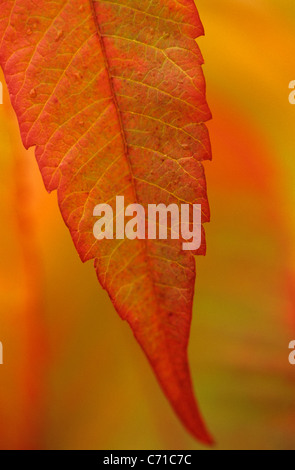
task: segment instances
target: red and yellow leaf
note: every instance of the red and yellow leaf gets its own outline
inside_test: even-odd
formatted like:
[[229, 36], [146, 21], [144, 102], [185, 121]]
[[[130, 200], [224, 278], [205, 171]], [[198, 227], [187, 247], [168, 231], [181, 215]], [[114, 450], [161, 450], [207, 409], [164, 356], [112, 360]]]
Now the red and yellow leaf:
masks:
[[[194, 397], [187, 356], [195, 277], [195, 253], [183, 251], [180, 240], [95, 240], [93, 236], [93, 208], [100, 203], [115, 204], [116, 195], [124, 196], [126, 205], [140, 202], [145, 208], [152, 203], [202, 204], [203, 223], [210, 219], [202, 161], [211, 158], [210, 142], [204, 122], [211, 117], [205, 98], [205, 85], [202, 69], [203, 58], [194, 39], [203, 34], [203, 29], [193, 0], [2, 0], [0, 6], [0, 60], [20, 127], [23, 142], [26, 148], [35, 147], [38, 164], [48, 191], [57, 190], [60, 209], [82, 261], [94, 259], [97, 275], [102, 285], [108, 292], [119, 315], [130, 324], [136, 338], [146, 354], [164, 392], [187, 429], [200, 440], [207, 443], [212, 442], [201, 417]], [[205, 254], [205, 240], [197, 254]]]

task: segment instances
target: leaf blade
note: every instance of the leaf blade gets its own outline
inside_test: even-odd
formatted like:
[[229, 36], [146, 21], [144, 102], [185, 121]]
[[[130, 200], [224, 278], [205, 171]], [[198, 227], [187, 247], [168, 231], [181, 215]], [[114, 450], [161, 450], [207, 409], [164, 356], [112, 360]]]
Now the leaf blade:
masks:
[[[166, 395], [185, 426], [200, 440], [207, 443], [212, 442], [201, 417], [194, 397], [187, 358], [187, 352], [195, 279], [195, 261], [192, 253], [181, 251], [181, 241], [137, 240], [112, 240], [94, 241], [92, 212], [95, 204], [107, 202], [114, 206], [116, 195], [124, 195], [126, 205], [136, 202], [145, 206], [154, 203], [202, 203], [203, 223], [210, 219], [202, 161], [211, 158], [210, 140], [204, 122], [211, 117], [205, 98], [205, 84], [201, 66], [203, 60], [194, 38], [204, 33], [193, 0], [148, 2], [144, 0], [68, 1], [60, 0], [56, 3], [43, 0], [36, 5], [32, 0], [17, 0], [4, 2], [0, 8], [0, 57], [26, 148], [35, 146], [37, 160], [48, 191], [57, 190], [60, 209], [82, 261], [94, 259], [97, 275], [102, 285], [108, 292], [120, 316], [129, 323], [137, 339], [147, 356]], [[200, 255], [206, 250], [203, 243]]]

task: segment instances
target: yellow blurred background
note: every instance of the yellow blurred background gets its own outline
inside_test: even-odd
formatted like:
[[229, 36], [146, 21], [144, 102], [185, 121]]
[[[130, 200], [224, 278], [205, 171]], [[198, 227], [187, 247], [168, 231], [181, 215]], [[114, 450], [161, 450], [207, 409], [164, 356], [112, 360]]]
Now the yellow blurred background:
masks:
[[[195, 0], [207, 34], [199, 41], [204, 57], [208, 101], [213, 113], [210, 129], [214, 161], [205, 165], [213, 221], [206, 227], [208, 255], [197, 259], [197, 282], [190, 346], [190, 361], [198, 398], [208, 424], [217, 441], [217, 449], [295, 449], [295, 367], [288, 363], [288, 343], [295, 338], [295, 216], [295, 142], [294, 137], [295, 107], [288, 102], [289, 82], [295, 79], [295, 4], [293, 0]], [[203, 449], [186, 432], [173, 414], [128, 326], [120, 320], [107, 296], [98, 283], [91, 262], [82, 266], [57, 207], [56, 196], [45, 192], [32, 150], [24, 151], [20, 140], [17, 122], [4, 85], [4, 104], [0, 106], [0, 340], [3, 344], [4, 364], [0, 366], [0, 449]]]

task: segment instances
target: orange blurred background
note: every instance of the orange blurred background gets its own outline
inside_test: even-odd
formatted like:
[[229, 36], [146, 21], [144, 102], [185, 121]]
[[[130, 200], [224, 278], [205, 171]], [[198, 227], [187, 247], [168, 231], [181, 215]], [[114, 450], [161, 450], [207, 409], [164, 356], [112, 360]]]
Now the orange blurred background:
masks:
[[[288, 363], [290, 341], [295, 339], [295, 219], [294, 215], [295, 193], [294, 125], [295, 109], [288, 101], [290, 80], [295, 80], [295, 3], [291, 0], [195, 0], [207, 34], [199, 41], [206, 63], [204, 69], [207, 80], [207, 95], [214, 119], [209, 123], [214, 160], [205, 167], [213, 222], [206, 226], [208, 255], [197, 259], [197, 283], [190, 346], [190, 362], [200, 404], [209, 426], [217, 441], [217, 449], [295, 449], [295, 367]], [[57, 208], [56, 194], [46, 194], [32, 151], [24, 151], [20, 140], [17, 122], [4, 85], [4, 104], [0, 106], [0, 215], [1, 219], [0, 250], [0, 340], [3, 344], [4, 364], [0, 366], [0, 449], [202, 449], [200, 445], [188, 435], [172, 412], [128, 326], [119, 319], [107, 295], [98, 284], [91, 262], [82, 266]]]

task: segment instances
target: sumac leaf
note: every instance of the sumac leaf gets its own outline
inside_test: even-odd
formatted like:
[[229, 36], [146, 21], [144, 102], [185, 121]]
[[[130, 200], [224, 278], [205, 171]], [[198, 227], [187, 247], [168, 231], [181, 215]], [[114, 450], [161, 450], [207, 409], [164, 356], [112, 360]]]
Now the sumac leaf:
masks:
[[[108, 292], [119, 315], [130, 324], [136, 338], [147, 356], [164, 392], [187, 429], [202, 442], [213, 442], [203, 423], [194, 396], [187, 358], [187, 350], [191, 319], [195, 277], [195, 261], [193, 252], [183, 251], [180, 240], [95, 240], [93, 233], [93, 209], [99, 202], [114, 205], [117, 194], [125, 197], [125, 203], [156, 204], [185, 203], [202, 205], [203, 222], [210, 220], [202, 161], [211, 158], [210, 142], [204, 122], [211, 117], [205, 98], [205, 85], [202, 70], [203, 59], [195, 40], [204, 32], [193, 0], [0, 0], [0, 60], [20, 127], [22, 139], [26, 148], [36, 146], [36, 156], [47, 191], [57, 190], [60, 209], [82, 261], [94, 259], [96, 272], [101, 284]], [[205, 254], [204, 240], [198, 254]]]

